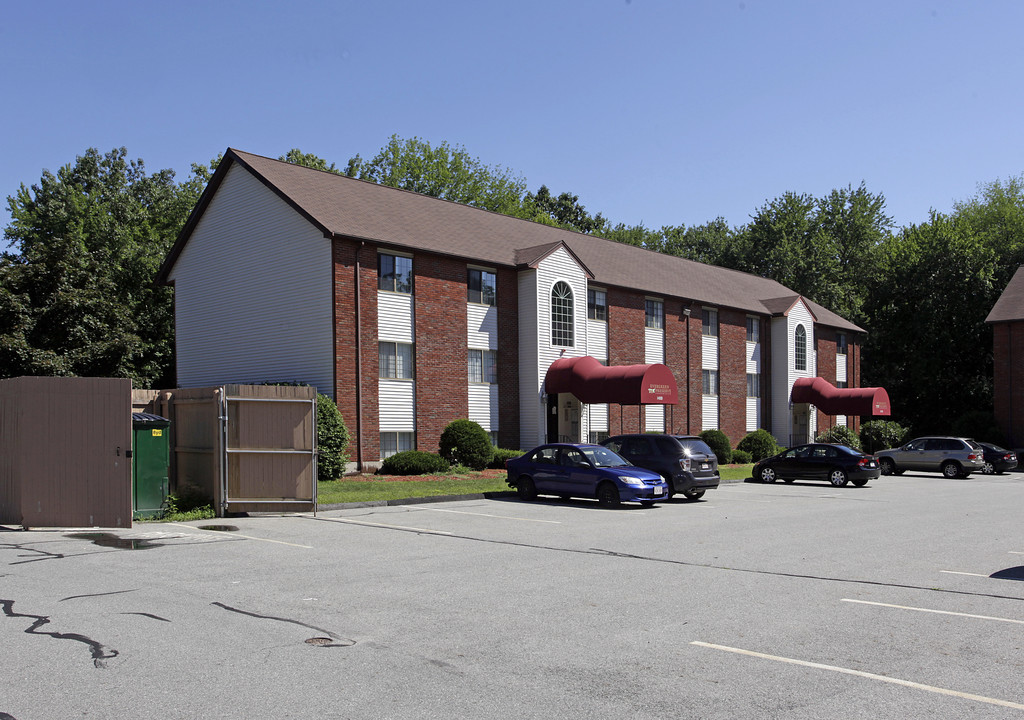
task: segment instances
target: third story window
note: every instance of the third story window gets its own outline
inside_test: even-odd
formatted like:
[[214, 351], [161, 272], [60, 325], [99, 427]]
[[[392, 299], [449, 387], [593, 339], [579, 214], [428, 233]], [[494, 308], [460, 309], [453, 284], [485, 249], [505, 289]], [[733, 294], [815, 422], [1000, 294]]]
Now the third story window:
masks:
[[607, 322], [607, 298], [606, 291], [592, 289], [588, 289], [588, 318], [594, 320], [603, 321]]
[[709, 308], [702, 308], [702, 334], [706, 336], [713, 336], [717, 337], [719, 333], [718, 328], [718, 315], [717, 310]]
[[756, 373], [749, 373], [746, 375], [747, 381], [747, 397], [756, 398], [760, 397], [760, 375]]
[[848, 347], [847, 336], [845, 333], [837, 333], [837, 354], [846, 355], [848, 351]]
[[746, 338], [747, 342], [755, 343], [759, 342], [759, 320], [757, 317], [747, 316], [746, 321]]
[[645, 324], [647, 328], [661, 329], [664, 327], [663, 316], [663, 302], [659, 300], [646, 299], [645, 304]]
[[413, 346], [407, 343], [387, 342], [379, 342], [379, 376], [382, 378], [413, 379]]
[[412, 294], [412, 258], [381, 253], [378, 256], [378, 288], [381, 290], [397, 292], [408, 294]]
[[574, 345], [574, 307], [572, 291], [566, 282], [558, 281], [553, 287], [551, 293], [551, 345], [570, 347]]
[[492, 350], [468, 349], [468, 366], [469, 382], [474, 383], [497, 383], [496, 362], [496, 352]]
[[468, 302], [494, 306], [496, 299], [496, 277], [495, 273], [484, 270], [470, 268], [468, 271]]

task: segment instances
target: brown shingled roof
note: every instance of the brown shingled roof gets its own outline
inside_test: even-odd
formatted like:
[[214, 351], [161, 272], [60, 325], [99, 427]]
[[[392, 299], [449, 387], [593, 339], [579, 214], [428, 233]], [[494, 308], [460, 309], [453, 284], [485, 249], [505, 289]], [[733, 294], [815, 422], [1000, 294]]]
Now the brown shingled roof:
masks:
[[987, 317], [985, 323], [1009, 322], [1020, 320], [1024, 320], [1024, 266], [1019, 267]]
[[[168, 273], [229, 166], [237, 161], [328, 236], [351, 237], [409, 250], [422, 250], [471, 259], [476, 262], [515, 267], [563, 242], [593, 276], [595, 284], [634, 289], [642, 292], [758, 314], [777, 315], [764, 301], [785, 297], [796, 299], [796, 294], [774, 280], [676, 257], [617, 242], [515, 218], [456, 203], [229, 149], [209, 186], [160, 271], [159, 280], [166, 282]], [[861, 328], [820, 306], [808, 301], [818, 323], [850, 331], [864, 332]]]

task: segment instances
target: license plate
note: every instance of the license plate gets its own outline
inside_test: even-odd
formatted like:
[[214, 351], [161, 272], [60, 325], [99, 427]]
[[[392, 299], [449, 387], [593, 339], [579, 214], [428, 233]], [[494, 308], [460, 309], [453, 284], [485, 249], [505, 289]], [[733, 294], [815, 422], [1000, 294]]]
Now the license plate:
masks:
[[701, 463], [700, 469], [703, 470], [708, 470], [709, 468], [709, 464], [707, 463]]
[[664, 489], [663, 488], [659, 486], [654, 488], [654, 494], [655, 496], [659, 496], [663, 494]]

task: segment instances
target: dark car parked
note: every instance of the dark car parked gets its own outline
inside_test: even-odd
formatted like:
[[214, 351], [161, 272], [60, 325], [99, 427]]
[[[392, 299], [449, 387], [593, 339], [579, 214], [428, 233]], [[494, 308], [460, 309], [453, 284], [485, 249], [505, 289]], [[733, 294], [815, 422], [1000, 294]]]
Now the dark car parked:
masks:
[[596, 498], [604, 507], [615, 507], [621, 502], [638, 502], [646, 506], [667, 497], [667, 485], [657, 473], [630, 465], [627, 460], [605, 447], [591, 444], [547, 444], [539, 447], [519, 457], [506, 461], [509, 485], [515, 488], [521, 499], [532, 500], [539, 494], [569, 497]]
[[980, 442], [978, 443], [983, 448], [983, 466], [981, 472], [984, 474], [993, 474], [1002, 473], [1017, 467], [1018, 460], [1015, 452], [990, 443]]
[[712, 449], [699, 437], [667, 434], [626, 434], [613, 436], [600, 443], [621, 455], [634, 465], [651, 470], [661, 475], [667, 481], [669, 497], [680, 492], [692, 501], [702, 497], [706, 490], [717, 488], [720, 482], [717, 459]]
[[754, 465], [753, 478], [770, 483], [780, 479], [789, 482], [796, 480], [827, 480], [835, 487], [845, 486], [848, 481], [859, 487], [880, 476], [880, 467], [876, 458], [843, 445], [813, 443], [792, 448], [772, 457], [764, 459]]

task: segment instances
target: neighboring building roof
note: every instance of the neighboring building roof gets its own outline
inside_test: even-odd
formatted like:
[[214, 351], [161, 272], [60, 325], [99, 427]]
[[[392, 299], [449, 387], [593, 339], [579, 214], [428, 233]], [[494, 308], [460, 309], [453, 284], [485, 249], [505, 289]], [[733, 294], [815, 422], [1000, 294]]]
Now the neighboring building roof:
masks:
[[[786, 297], [796, 301], [793, 291], [771, 279], [689, 260], [439, 199], [247, 153], [229, 148], [206, 191], [183, 229], [158, 275], [158, 281], [166, 282], [169, 272], [231, 164], [241, 164], [327, 236], [367, 240], [387, 246], [469, 258], [481, 263], [514, 267], [533, 262], [562, 243], [593, 277], [595, 284], [629, 288], [654, 295], [690, 299], [696, 303], [735, 309], [756, 314], [778, 315], [765, 301]], [[819, 324], [856, 332], [865, 330], [821, 306], [804, 299]]]
[[1019, 267], [987, 317], [985, 323], [1011, 322], [1024, 319], [1024, 266]]

